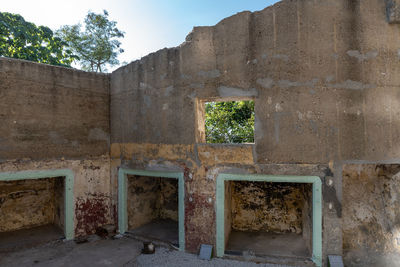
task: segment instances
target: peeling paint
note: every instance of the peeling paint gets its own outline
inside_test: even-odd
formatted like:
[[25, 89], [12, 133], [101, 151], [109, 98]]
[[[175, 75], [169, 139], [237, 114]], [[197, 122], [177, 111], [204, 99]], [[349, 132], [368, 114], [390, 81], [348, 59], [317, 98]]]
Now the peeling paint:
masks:
[[96, 195], [91, 195], [84, 198], [82, 197], [77, 198], [75, 203], [76, 229], [76, 236], [83, 235], [94, 234], [97, 228], [109, 223], [110, 213], [111, 208], [110, 205], [110, 198], [103, 195], [98, 195], [94, 194]]

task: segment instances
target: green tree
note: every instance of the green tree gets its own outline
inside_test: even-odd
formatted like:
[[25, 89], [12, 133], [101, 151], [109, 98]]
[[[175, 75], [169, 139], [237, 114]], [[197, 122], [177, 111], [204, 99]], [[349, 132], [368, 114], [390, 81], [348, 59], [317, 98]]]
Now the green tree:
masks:
[[207, 102], [205, 108], [206, 114], [205, 119], [206, 141], [208, 143], [249, 143], [254, 142], [254, 101], [233, 101], [229, 102]]
[[124, 37], [124, 33], [116, 27], [117, 22], [108, 20], [108, 13], [105, 9], [102, 14], [97, 14], [89, 11], [84, 21], [85, 24], [84, 31], [81, 31], [82, 25], [78, 24], [69, 26], [67, 25], [63, 26], [57, 31], [57, 35], [67, 42], [74, 52], [78, 57], [78, 61], [82, 67], [82, 69], [89, 71], [102, 72], [106, 71], [105, 65], [111, 66], [118, 65], [119, 63], [117, 56], [124, 51], [120, 47], [121, 43], [118, 39]]
[[74, 59], [72, 52], [60, 38], [54, 36], [52, 31], [48, 27], [42, 26], [37, 27], [35, 24], [25, 21], [21, 15], [4, 12], [0, 12], [0, 56], [23, 59], [43, 63], [55, 65], [70, 66], [70, 65]]

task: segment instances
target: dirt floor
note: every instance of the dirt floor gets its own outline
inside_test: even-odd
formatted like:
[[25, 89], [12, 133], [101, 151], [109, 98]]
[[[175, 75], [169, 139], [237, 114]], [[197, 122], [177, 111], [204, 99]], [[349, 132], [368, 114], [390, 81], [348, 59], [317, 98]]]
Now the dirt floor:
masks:
[[27, 229], [23, 229], [9, 232], [0, 232], [0, 253], [5, 252], [19, 250], [25, 248], [29, 248], [48, 243], [53, 240], [58, 240], [62, 239], [64, 235], [62, 230], [56, 226], [51, 224], [40, 226]]
[[226, 251], [230, 251], [235, 254], [247, 251], [252, 251], [256, 255], [282, 256], [283, 257], [296, 257], [311, 258], [311, 254], [308, 250], [305, 242], [301, 235], [292, 233], [284, 234], [278, 234], [263, 232], [254, 232], [232, 231], [229, 240]]
[[179, 247], [179, 243], [178, 222], [168, 219], [158, 220], [154, 221], [130, 231], [128, 232], [132, 235], [141, 238], [145, 237], [150, 238], [153, 240], [158, 240], [166, 242], [172, 244], [177, 247]]
[[199, 259], [197, 255], [190, 254], [163, 247], [156, 246], [156, 253], [148, 255], [141, 254], [143, 243], [135, 239], [127, 237], [123, 237], [119, 239], [102, 239], [96, 236], [91, 236], [87, 242], [78, 244], [73, 241], [64, 241], [60, 240], [54, 241], [28, 248], [27, 247], [16, 249], [12, 251], [0, 251], [0, 266], [75, 266], [168, 266], [188, 266], [192, 267], [197, 266], [255, 266], [278, 267], [283, 265], [262, 264], [224, 259], [217, 259], [215, 258], [210, 261]]

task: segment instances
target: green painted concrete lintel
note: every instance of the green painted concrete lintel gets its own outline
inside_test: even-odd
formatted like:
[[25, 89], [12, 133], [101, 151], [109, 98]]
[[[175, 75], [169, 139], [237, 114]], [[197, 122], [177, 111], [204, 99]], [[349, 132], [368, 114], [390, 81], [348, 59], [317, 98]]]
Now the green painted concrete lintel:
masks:
[[178, 211], [179, 223], [178, 221], [179, 229], [179, 249], [184, 252], [185, 248], [185, 234], [184, 221], [185, 217], [184, 196], [184, 177], [183, 172], [157, 171], [138, 170], [123, 168], [119, 168], [118, 173], [118, 229], [121, 234], [125, 233], [128, 229], [127, 206], [127, 175], [133, 175], [144, 176], [157, 177], [178, 179]]
[[65, 191], [64, 201], [65, 209], [65, 213], [64, 232], [66, 240], [70, 240], [74, 239], [74, 201], [73, 197], [74, 179], [74, 174], [72, 170], [68, 169], [55, 169], [53, 170], [24, 171], [8, 172], [4, 172], [0, 173], [0, 181], [13, 181], [31, 179], [49, 178], [60, 177], [65, 177], [65, 185], [64, 183]]
[[313, 216], [312, 235], [313, 240], [312, 243], [312, 260], [318, 267], [322, 267], [322, 184], [319, 176], [300, 176], [278, 175], [243, 174], [232, 174], [222, 173], [217, 176], [216, 195], [216, 203], [217, 215], [216, 230], [217, 234], [216, 239], [216, 251], [217, 257], [223, 257], [225, 249], [225, 227], [224, 223], [225, 187], [224, 185], [225, 181], [249, 181], [272, 182], [301, 183], [312, 183], [313, 204], [312, 211]]

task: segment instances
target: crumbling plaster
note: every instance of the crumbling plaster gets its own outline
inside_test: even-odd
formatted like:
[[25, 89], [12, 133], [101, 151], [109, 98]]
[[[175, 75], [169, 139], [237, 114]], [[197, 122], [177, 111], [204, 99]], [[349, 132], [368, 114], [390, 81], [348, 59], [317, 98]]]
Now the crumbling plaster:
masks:
[[76, 236], [91, 234], [95, 232], [96, 228], [108, 224], [114, 224], [114, 206], [111, 198], [109, 177], [110, 173], [110, 162], [108, 157], [88, 160], [44, 160], [40, 161], [26, 160], [12, 160], [0, 163], [0, 172], [16, 172], [29, 171], [67, 169], [71, 170], [74, 174], [73, 203], [75, 212], [74, 219], [74, 227]]
[[[215, 219], [215, 177], [219, 172], [306, 175], [318, 175], [323, 183], [323, 259], [329, 254], [342, 254], [342, 166], [344, 162], [353, 161], [366, 162], [399, 161], [400, 108], [398, 91], [400, 66], [399, 62], [400, 36], [398, 26], [387, 23], [385, 1], [374, 0], [360, 1], [288, 1], [280, 2], [259, 12], [243, 12], [228, 18], [211, 27], [195, 27], [181, 46], [158, 51], [117, 70], [111, 74], [111, 156], [115, 167], [120, 165], [146, 169], [179, 169], [185, 171], [186, 241], [187, 250], [196, 252], [200, 243], [215, 243], [215, 234], [209, 230]], [[204, 100], [239, 99], [255, 99], [255, 145], [214, 145], [200, 144], [204, 138], [199, 111]]]
[[[342, 169], [344, 164], [385, 163], [399, 164], [400, 160], [400, 113], [399, 74], [400, 29], [396, 23], [397, 1], [366, 0], [362, 1], [332, 0], [285, 0], [258, 12], [241, 12], [210, 27], [195, 27], [180, 47], [160, 50], [106, 75], [90, 73], [0, 57], [0, 171], [9, 171], [66, 168], [73, 170], [76, 175], [74, 190], [76, 235], [93, 233], [96, 227], [106, 224], [117, 224], [118, 184], [118, 169], [122, 167], [143, 170], [184, 172], [185, 186], [185, 249], [196, 253], [201, 243], [215, 244], [216, 209], [215, 204], [216, 178], [219, 173], [318, 176], [322, 180], [323, 198], [323, 261], [325, 266], [327, 254], [343, 254], [343, 243], [346, 233], [343, 223], [350, 206], [342, 208], [347, 183], [342, 182]], [[201, 104], [205, 101], [223, 99], [255, 99], [255, 144], [221, 145], [203, 144]], [[374, 216], [385, 216], [380, 209]]]

